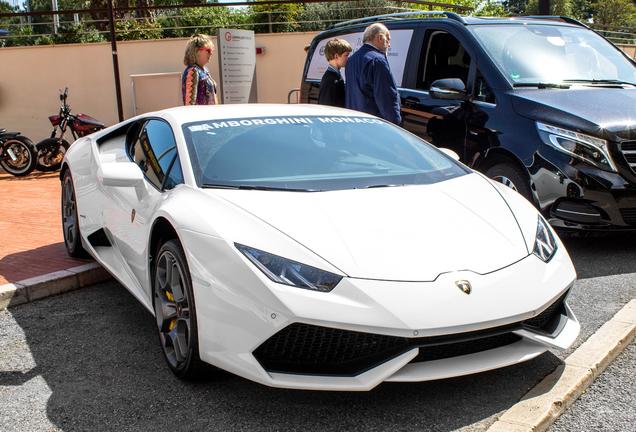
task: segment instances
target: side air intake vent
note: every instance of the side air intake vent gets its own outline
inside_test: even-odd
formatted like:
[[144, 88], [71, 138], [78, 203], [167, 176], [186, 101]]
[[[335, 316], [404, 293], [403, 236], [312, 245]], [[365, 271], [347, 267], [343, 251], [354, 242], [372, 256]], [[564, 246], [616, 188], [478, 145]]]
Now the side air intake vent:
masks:
[[99, 247], [97, 246], [107, 247], [111, 247], [112, 245], [110, 241], [103, 228], [96, 231], [88, 236], [88, 240], [93, 247]]

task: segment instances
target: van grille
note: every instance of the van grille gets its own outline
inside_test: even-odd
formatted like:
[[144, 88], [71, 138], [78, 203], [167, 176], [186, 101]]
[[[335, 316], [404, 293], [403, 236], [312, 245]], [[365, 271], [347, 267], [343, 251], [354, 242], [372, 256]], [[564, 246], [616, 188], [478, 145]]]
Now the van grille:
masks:
[[628, 225], [636, 226], [636, 208], [625, 208], [620, 210], [622, 216], [625, 223]]
[[630, 167], [635, 174], [636, 172], [636, 141], [625, 142], [621, 143], [621, 150]]

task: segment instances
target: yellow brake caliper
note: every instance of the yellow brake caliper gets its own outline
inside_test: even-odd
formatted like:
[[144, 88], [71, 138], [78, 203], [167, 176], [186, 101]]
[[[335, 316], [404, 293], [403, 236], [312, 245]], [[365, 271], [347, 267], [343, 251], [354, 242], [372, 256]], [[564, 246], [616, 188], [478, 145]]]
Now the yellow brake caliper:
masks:
[[[174, 302], [174, 298], [172, 293], [168, 291], [166, 291], [166, 296], [169, 301]], [[169, 325], [169, 331], [172, 331], [174, 328], [176, 324], [176, 318], [172, 320]]]

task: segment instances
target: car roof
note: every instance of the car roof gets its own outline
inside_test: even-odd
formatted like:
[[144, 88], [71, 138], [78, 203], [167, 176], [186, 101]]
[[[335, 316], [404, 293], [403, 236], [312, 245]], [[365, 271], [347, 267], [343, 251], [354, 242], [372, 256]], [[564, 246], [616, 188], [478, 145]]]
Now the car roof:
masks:
[[368, 114], [351, 110], [315, 104], [240, 104], [181, 106], [146, 114], [142, 117], [161, 117], [170, 118], [181, 124], [199, 121], [261, 117], [302, 116], [342, 116], [365, 117], [374, 117]]

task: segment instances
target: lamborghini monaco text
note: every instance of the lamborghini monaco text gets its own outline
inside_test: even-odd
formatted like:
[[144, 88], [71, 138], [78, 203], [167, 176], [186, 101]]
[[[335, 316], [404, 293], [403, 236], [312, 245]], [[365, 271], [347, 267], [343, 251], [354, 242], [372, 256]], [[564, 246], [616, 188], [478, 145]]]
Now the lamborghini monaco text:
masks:
[[581, 327], [565, 301], [577, 275], [562, 243], [536, 209], [520, 195], [457, 162], [452, 151], [437, 149], [414, 135], [377, 118], [356, 112], [314, 105], [251, 105], [179, 107], [143, 115], [79, 139], [67, 150], [62, 169], [62, 214], [65, 243], [71, 256], [91, 254], [155, 316], [161, 345], [169, 368], [180, 378], [193, 378], [206, 363], [269, 386], [326, 390], [368, 390], [385, 381], [422, 381], [469, 374], [526, 361], [550, 349], [565, 349], [575, 341]]

